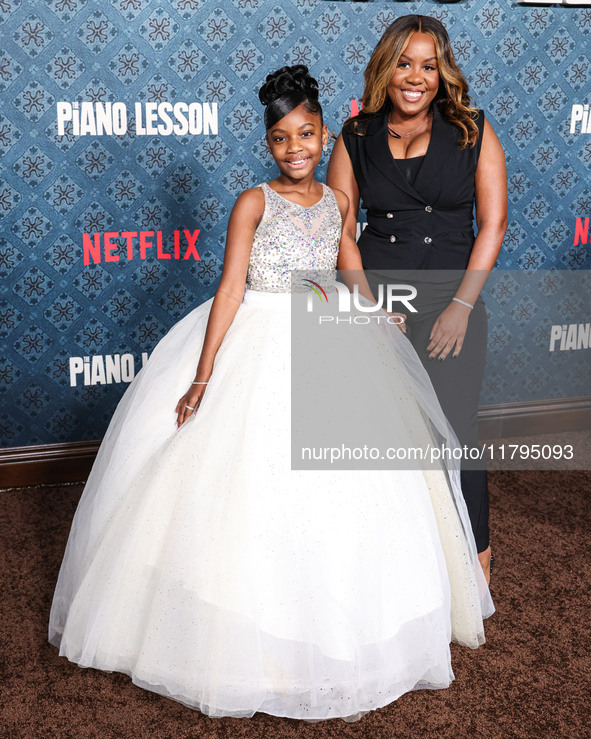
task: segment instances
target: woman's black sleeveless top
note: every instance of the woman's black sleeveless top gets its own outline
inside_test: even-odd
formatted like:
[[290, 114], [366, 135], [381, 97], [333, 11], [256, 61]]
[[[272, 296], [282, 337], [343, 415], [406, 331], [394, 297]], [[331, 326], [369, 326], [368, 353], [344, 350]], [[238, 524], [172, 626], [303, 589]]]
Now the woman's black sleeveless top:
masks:
[[457, 145], [462, 133], [457, 127], [443, 120], [435, 104], [429, 147], [412, 184], [391, 154], [388, 144], [387, 117], [385, 113], [364, 123], [364, 136], [342, 131], [344, 142], [351, 159], [363, 206], [367, 211], [367, 226], [363, 231], [358, 242], [364, 268], [372, 270], [412, 270], [417, 269], [462, 270], [466, 268], [474, 241], [473, 220], [475, 185], [474, 177], [480, 151], [485, 114], [480, 110], [477, 122], [480, 134], [475, 147], [462, 149]]

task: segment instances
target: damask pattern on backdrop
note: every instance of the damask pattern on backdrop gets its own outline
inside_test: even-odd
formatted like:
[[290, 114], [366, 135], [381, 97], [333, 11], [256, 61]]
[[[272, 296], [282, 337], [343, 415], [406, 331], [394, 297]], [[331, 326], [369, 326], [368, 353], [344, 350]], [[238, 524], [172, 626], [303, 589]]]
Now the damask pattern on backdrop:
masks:
[[[589, 268], [589, 245], [572, 246], [575, 217], [591, 215], [591, 136], [569, 132], [571, 105], [589, 102], [591, 8], [521, 7], [508, 0], [474, 0], [446, 6], [431, 1], [354, 3], [317, 0], [158, 0], [0, 0], [0, 272], [4, 285], [0, 308], [0, 337], [5, 348], [0, 359], [0, 446], [100, 438], [126, 384], [70, 386], [70, 357], [132, 355], [136, 367], [175, 321], [213, 294], [221, 269], [225, 226], [237, 193], [273, 176], [256, 91], [267, 73], [284, 64], [306, 63], [319, 81], [328, 126], [337, 132], [362, 90], [362, 73], [381, 32], [398, 15], [415, 12], [438, 16], [449, 29], [456, 58], [470, 81], [472, 95], [488, 115], [506, 150], [509, 172], [510, 223], [499, 264], [502, 268], [578, 270]], [[558, 379], [539, 363], [539, 345], [522, 316], [556, 296], [555, 283], [542, 282], [526, 297], [499, 278], [490, 288], [507, 297], [498, 314], [492, 301], [491, 346], [483, 403], [586, 394], [589, 378], [568, 370]], [[218, 103], [219, 135], [136, 136], [135, 103]], [[161, 231], [165, 251], [171, 251], [175, 231], [195, 233], [200, 259], [155, 259], [153, 248], [143, 260], [136, 244], [130, 261], [125, 238], [115, 237], [113, 253], [120, 261], [83, 264], [82, 233]], [[59, 136], [56, 123], [56, 102], [124, 102], [130, 113], [129, 132], [121, 136], [73, 136], [71, 125]]]

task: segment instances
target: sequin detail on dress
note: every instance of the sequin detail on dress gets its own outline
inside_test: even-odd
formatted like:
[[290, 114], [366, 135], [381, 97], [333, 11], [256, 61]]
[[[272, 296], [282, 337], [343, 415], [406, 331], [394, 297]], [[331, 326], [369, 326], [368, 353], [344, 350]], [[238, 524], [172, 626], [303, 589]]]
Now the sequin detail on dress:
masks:
[[323, 197], [313, 206], [304, 206], [291, 202], [272, 189], [266, 182], [260, 185], [265, 197], [265, 208], [263, 217], [254, 235], [246, 284], [249, 289], [262, 292], [291, 292], [291, 270], [332, 270], [336, 279], [335, 268], [338, 252], [342, 226], [341, 216], [333, 191], [323, 184]]

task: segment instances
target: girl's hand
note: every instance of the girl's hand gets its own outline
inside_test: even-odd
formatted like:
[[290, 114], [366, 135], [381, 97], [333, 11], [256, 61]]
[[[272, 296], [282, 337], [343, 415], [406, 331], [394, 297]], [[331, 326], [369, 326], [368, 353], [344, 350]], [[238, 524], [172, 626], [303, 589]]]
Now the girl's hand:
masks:
[[206, 384], [199, 384], [197, 385], [192, 385], [186, 393], [179, 400], [175, 409], [177, 416], [177, 420], [176, 424], [178, 429], [187, 420], [189, 419], [192, 414], [196, 414], [207, 386]]
[[396, 325], [405, 335], [407, 331], [406, 326], [406, 321], [407, 315], [402, 313], [394, 312], [388, 312], [388, 315], [396, 319]]
[[443, 310], [436, 320], [431, 331], [429, 343], [426, 350], [430, 352], [429, 359], [437, 358], [442, 361], [453, 351], [452, 357], [457, 357], [461, 352], [470, 314], [470, 308], [454, 301], [448, 307]]

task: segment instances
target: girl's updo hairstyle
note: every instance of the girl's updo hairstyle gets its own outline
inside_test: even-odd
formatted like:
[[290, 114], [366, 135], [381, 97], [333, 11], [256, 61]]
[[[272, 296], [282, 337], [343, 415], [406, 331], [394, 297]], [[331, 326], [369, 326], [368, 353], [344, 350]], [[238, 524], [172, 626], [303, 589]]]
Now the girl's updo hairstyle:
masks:
[[306, 65], [295, 65], [293, 66], [286, 66], [268, 75], [265, 82], [259, 91], [259, 99], [266, 108], [265, 113], [265, 126], [267, 131], [280, 120], [304, 102], [307, 112], [318, 114], [322, 122], [322, 109], [318, 100], [319, 90], [317, 81], [310, 74]]

